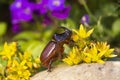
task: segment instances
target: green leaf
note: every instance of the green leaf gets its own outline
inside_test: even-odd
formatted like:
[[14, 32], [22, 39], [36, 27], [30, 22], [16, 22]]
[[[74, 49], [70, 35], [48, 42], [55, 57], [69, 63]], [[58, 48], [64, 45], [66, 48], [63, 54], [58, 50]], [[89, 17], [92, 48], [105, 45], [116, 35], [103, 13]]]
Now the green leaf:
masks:
[[35, 58], [41, 55], [42, 52], [46, 44], [43, 42], [41, 42], [35, 46], [32, 50], [32, 54], [34, 58]]
[[31, 51], [34, 58], [38, 57], [38, 55], [39, 57], [41, 53], [45, 46], [45, 43], [42, 41], [32, 40], [27, 43], [29, 43], [27, 48], [26, 49], [27, 51]]
[[115, 17], [116, 13], [115, 13], [117, 6], [116, 5], [112, 3], [107, 3], [109, 4], [102, 5], [101, 10], [102, 8], [102, 13], [103, 11], [104, 15], [109, 15], [107, 16], [114, 15]]
[[16, 37], [15, 35], [13, 39], [17, 40], [22, 39], [28, 40], [35, 39], [39, 39], [40, 38], [40, 34], [38, 33], [37, 33], [30, 31], [24, 31], [26, 32], [22, 32], [16, 35]]
[[112, 29], [114, 36], [117, 36], [120, 32], [120, 18], [118, 19], [113, 23], [112, 28]]
[[7, 27], [6, 23], [2, 22], [0, 24], [0, 36], [3, 36], [5, 34]]
[[68, 18], [66, 21], [66, 23], [61, 23], [61, 26], [63, 26], [67, 27], [71, 29], [75, 29], [76, 28], [76, 24], [75, 23], [72, 19]]
[[50, 39], [53, 35], [52, 36], [53, 32], [52, 30], [47, 30], [43, 32], [41, 38], [43, 41], [49, 41]]
[[43, 41], [36, 40], [22, 41], [19, 40], [18, 43], [21, 47], [19, 48], [23, 51], [30, 51], [32, 54], [34, 59], [35, 58], [37, 57], [40, 56], [41, 53], [47, 43]]

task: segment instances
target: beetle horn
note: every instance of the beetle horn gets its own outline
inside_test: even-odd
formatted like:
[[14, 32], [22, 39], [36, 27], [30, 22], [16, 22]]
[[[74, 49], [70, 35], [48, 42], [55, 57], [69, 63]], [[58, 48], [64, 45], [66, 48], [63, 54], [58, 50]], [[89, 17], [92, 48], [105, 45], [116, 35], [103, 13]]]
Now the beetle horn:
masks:
[[59, 27], [65, 30], [65, 32], [70, 32], [72, 31], [67, 28], [62, 26]]
[[63, 26], [59, 27], [64, 29], [66, 34], [69, 36], [70, 36], [72, 35], [72, 31], [65, 27], [61, 27]]

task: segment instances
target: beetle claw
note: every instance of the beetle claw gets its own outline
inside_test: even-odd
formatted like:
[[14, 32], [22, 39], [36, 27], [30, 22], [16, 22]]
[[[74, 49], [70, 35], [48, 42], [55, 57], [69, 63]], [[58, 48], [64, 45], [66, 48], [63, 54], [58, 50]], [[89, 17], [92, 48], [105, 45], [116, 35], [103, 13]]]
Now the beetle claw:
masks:
[[51, 69], [48, 69], [47, 72], [51, 72]]

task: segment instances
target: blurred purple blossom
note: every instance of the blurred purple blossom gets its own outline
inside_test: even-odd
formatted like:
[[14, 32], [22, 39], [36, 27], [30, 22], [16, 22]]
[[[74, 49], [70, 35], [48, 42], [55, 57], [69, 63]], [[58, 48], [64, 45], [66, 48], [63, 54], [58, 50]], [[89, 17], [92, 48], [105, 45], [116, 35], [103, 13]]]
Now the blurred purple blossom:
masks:
[[51, 15], [59, 19], [66, 19], [69, 15], [69, 13], [71, 8], [72, 7], [68, 6], [67, 7], [61, 10], [56, 10], [51, 12]]
[[[43, 16], [42, 24], [44, 24], [48, 25], [52, 23], [52, 19], [50, 18], [55, 17], [56, 17], [56, 18], [61, 20], [62, 19], [66, 19], [69, 15], [70, 10], [70, 6], [65, 6], [65, 0], [41, 0], [38, 2], [36, 2], [28, 0], [15, 0], [10, 6], [11, 16], [13, 27], [13, 31], [16, 32], [14, 31], [19, 31], [19, 27], [18, 29], [19, 25], [18, 24], [22, 22], [27, 22], [33, 20], [33, 14], [36, 14], [37, 13], [36, 17], [37, 16]], [[52, 14], [49, 16], [47, 15]]]
[[25, 22], [32, 20], [32, 15], [34, 8], [34, 4], [33, 3], [29, 3], [28, 0], [15, 0], [10, 6], [11, 16], [12, 21], [11, 19], [11, 21], [13, 26], [12, 27], [13, 32], [16, 33], [20, 31], [20, 27], [19, 26], [20, 22], [26, 21]]
[[32, 13], [34, 9], [34, 4], [27, 2], [29, 0], [16, 0], [11, 4], [10, 8], [12, 20], [12, 23], [16, 22], [15, 23], [22, 21], [28, 21], [32, 19]]
[[12, 20], [12, 23], [16, 23], [22, 21], [30, 21], [33, 17], [33, 15], [32, 15], [34, 11], [37, 11], [40, 15], [44, 14], [43, 15], [47, 13], [48, 11], [49, 10], [52, 16], [53, 16], [59, 19], [64, 19], [68, 17], [70, 9], [70, 6], [67, 6], [66, 8], [65, 4], [65, 0], [47, 0], [49, 1], [45, 0], [41, 0], [40, 2], [34, 3], [30, 2], [27, 0], [15, 0], [11, 5], [10, 7]]
[[43, 21], [42, 20], [42, 25], [46, 26], [51, 24], [52, 22], [52, 20], [49, 16], [45, 15]]
[[14, 33], [17, 33], [21, 31], [20, 24], [18, 22], [17, 24], [13, 24], [12, 27], [12, 29]]
[[49, 10], [53, 11], [54, 10], [58, 10], [56, 11], [61, 10], [63, 10], [65, 6], [65, 0], [48, 0], [48, 4], [47, 5], [49, 9]]
[[82, 16], [81, 21], [82, 24], [89, 24], [90, 20], [90, 19], [88, 14], [84, 14], [86, 15]]
[[46, 5], [48, 1], [46, 0], [41, 0], [41, 1], [36, 3], [35, 6], [35, 11], [39, 12], [37, 13], [39, 14], [43, 14], [47, 13], [48, 9], [47, 10], [47, 5]]
[[52, 21], [50, 17], [46, 16], [45, 16], [43, 20], [43, 23], [46, 24], [50, 24]]

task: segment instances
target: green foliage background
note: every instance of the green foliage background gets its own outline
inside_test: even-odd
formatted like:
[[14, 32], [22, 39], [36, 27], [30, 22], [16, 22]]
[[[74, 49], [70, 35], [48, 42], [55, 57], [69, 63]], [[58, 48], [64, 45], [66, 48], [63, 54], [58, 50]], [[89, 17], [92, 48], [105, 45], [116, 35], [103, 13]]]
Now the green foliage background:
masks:
[[[36, 18], [36, 22], [32, 23], [22, 23], [22, 25], [23, 31], [17, 34], [13, 34], [11, 30], [11, 25], [9, 25], [10, 22], [6, 20], [0, 20], [0, 45], [1, 45], [0, 49], [1, 51], [4, 42], [6, 41], [10, 42], [11, 41], [18, 41], [19, 45], [21, 45], [21, 49], [24, 51], [25, 50], [31, 50], [34, 56], [35, 57], [39, 56], [41, 52], [47, 43], [51, 40], [52, 36], [53, 35], [55, 30], [55, 26], [59, 26], [61, 25], [69, 28], [70, 29], [78, 29], [79, 25], [81, 24], [80, 21], [81, 17], [85, 14], [89, 14], [90, 15], [90, 19], [89, 28], [95, 27], [95, 30], [92, 36], [93, 41], [94, 40], [103, 41], [108, 41], [112, 46], [113, 47], [120, 47], [120, 1], [118, 0], [80, 0], [66, 0], [66, 4], [71, 5], [71, 8], [70, 15], [67, 19], [63, 20], [54, 20], [56, 21], [55, 24], [50, 25], [44, 28], [40, 22], [40, 19]], [[8, 5], [9, 6], [13, 1], [14, 0], [0, 0], [0, 9], [2, 9], [4, 13], [3, 7], [4, 5]], [[5, 15], [0, 15], [0, 17], [3, 16]], [[10, 7], [6, 7], [8, 8]]]

